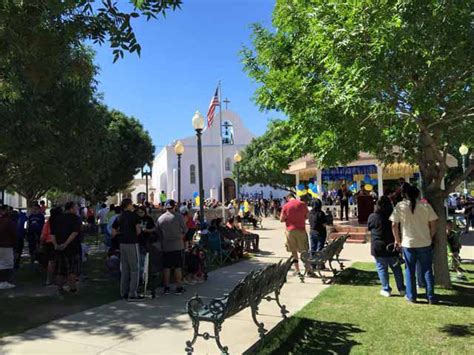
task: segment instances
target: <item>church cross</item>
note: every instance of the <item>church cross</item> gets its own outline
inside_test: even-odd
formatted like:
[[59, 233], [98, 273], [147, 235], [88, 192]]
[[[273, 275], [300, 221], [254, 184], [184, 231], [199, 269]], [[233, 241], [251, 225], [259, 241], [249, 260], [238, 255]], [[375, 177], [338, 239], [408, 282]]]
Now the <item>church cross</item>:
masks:
[[228, 109], [228, 105], [231, 101], [227, 98], [224, 100], [223, 101], [225, 104], [225, 109], [227, 110]]

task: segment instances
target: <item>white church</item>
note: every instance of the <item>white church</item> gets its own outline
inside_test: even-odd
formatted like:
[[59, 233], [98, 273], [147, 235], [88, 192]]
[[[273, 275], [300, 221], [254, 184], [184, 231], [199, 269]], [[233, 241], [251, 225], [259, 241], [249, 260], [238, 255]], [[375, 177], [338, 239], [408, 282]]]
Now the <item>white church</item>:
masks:
[[[237, 182], [232, 173], [235, 153], [242, 151], [255, 135], [245, 127], [240, 117], [234, 112], [230, 110], [222, 110], [222, 128], [224, 175], [224, 188], [225, 200], [236, 198], [237, 192]], [[206, 199], [211, 197], [222, 201], [221, 179], [220, 140], [221, 138], [218, 115], [216, 115], [212, 126], [204, 130], [202, 134], [203, 180], [203, 185]], [[156, 155], [152, 168], [152, 176], [149, 182], [149, 201], [155, 204], [159, 203], [159, 195], [163, 190], [169, 198], [177, 199], [178, 181], [177, 167], [178, 160], [173, 146], [178, 139], [166, 146]], [[193, 199], [193, 194], [199, 191], [199, 184], [197, 142], [196, 135], [179, 139], [184, 146], [184, 152], [181, 158], [181, 201]], [[268, 186], [254, 185], [255, 186], [240, 185], [240, 194], [244, 196], [262, 195], [268, 199], [271, 195], [275, 198], [284, 196], [286, 191], [274, 189]], [[133, 190], [130, 196], [134, 202], [138, 202], [145, 191], [145, 180], [140, 177], [135, 179]]]

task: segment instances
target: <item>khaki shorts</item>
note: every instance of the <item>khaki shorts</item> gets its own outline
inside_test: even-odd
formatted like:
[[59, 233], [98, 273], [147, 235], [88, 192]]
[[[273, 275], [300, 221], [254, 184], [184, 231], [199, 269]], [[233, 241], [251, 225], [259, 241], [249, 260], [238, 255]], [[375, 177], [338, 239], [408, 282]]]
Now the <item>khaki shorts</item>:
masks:
[[308, 237], [306, 231], [302, 230], [294, 230], [290, 231], [286, 230], [286, 241], [285, 245], [288, 252], [294, 253], [298, 252], [299, 253], [305, 252], [309, 250], [309, 246]]

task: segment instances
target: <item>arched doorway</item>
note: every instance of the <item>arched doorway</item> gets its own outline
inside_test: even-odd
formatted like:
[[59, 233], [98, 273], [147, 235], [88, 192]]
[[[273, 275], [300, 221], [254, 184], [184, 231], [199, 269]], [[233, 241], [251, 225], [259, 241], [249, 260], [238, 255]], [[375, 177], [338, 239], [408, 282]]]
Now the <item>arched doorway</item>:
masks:
[[[229, 201], [236, 198], [236, 185], [233, 179], [229, 178], [225, 178], [224, 181], [224, 197], [225, 195], [224, 201]], [[222, 193], [220, 188], [219, 191], [219, 195], [221, 198]], [[222, 198], [219, 199], [222, 200]]]

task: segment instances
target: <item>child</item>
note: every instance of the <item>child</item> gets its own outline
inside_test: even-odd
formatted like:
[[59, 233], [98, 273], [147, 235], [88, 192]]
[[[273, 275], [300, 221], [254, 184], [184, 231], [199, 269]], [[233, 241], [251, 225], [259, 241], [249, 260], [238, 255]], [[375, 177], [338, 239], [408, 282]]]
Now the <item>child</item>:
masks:
[[452, 220], [448, 220], [446, 226], [447, 238], [448, 244], [448, 248], [450, 264], [451, 268], [456, 271], [458, 279], [466, 279], [462, 272], [464, 271], [460, 265], [461, 261], [460, 256], [461, 243], [460, 242], [460, 234], [453, 230], [454, 225]]

